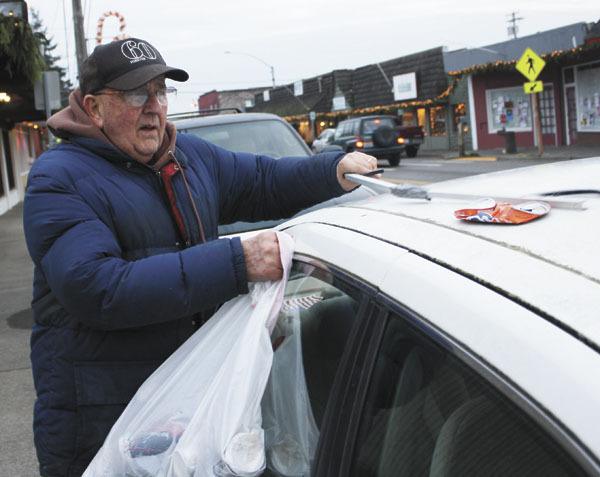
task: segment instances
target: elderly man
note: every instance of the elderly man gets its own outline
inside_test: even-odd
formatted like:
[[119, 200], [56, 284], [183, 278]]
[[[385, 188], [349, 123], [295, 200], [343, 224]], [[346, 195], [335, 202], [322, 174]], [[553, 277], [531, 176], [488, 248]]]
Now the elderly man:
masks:
[[289, 216], [301, 209], [350, 190], [354, 185], [343, 178], [346, 172], [364, 173], [377, 167], [375, 158], [361, 154], [325, 154], [309, 158], [271, 158], [227, 151], [191, 135], [178, 134], [166, 118], [169, 91], [164, 80], [187, 81], [187, 72], [167, 66], [158, 51], [146, 41], [129, 39], [97, 47], [85, 63], [80, 78], [80, 88], [71, 94], [68, 107], [50, 118], [48, 125], [65, 142], [40, 156], [30, 173], [23, 217], [27, 243], [35, 268], [33, 306], [35, 321], [31, 341], [31, 357], [37, 397], [34, 414], [35, 442], [42, 476], [80, 476], [101, 445], [108, 432], [142, 382], [191, 335], [201, 312], [248, 291], [248, 282], [278, 279], [282, 274], [276, 235], [271, 231], [246, 240], [217, 238], [218, 223]]

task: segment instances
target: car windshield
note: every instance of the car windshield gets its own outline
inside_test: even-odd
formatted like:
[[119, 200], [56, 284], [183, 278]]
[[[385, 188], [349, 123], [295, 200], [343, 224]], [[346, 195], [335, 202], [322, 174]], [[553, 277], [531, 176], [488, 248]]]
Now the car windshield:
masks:
[[374, 130], [381, 126], [388, 126], [394, 128], [395, 124], [392, 118], [374, 118], [370, 119], [363, 120], [362, 126], [363, 134], [373, 134]]
[[192, 133], [212, 143], [234, 152], [245, 152], [270, 156], [277, 158], [285, 156], [307, 156], [308, 152], [292, 131], [284, 124], [276, 120], [263, 120], [250, 122], [236, 122], [191, 128], [187, 132]]

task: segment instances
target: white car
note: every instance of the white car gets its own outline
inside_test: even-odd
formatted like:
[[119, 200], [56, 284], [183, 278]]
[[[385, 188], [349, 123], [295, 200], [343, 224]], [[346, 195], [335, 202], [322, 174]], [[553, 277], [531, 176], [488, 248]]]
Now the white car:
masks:
[[322, 152], [324, 148], [332, 144], [333, 138], [334, 138], [335, 128], [327, 128], [322, 131], [319, 135], [313, 142], [311, 148], [314, 153], [318, 153]]
[[[318, 440], [305, 435], [272, 437], [288, 450], [289, 464], [282, 463], [281, 454], [268, 456], [268, 475], [415, 477], [420, 476], [561, 476], [600, 475], [600, 157], [519, 169], [435, 184], [425, 188], [432, 200], [399, 198], [389, 193], [303, 215], [279, 227], [294, 237], [296, 253], [280, 321], [294, 314], [299, 317], [303, 366], [310, 407], [307, 430], [316, 425]], [[553, 206], [548, 215], [522, 225], [475, 224], [455, 219], [453, 212], [466, 206], [468, 197], [522, 197], [543, 194]], [[277, 351], [285, 336], [272, 336]], [[274, 370], [282, 358], [276, 350]]]

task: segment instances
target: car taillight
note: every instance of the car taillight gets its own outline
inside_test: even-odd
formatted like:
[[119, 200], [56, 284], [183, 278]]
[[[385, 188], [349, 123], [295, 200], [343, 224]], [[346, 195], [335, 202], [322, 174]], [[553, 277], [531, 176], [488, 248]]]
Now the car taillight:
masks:
[[405, 143], [405, 139], [401, 137], [398, 137], [397, 139], [397, 143], [399, 144], [403, 144]]
[[357, 138], [355, 145], [356, 148], [364, 148], [364, 140], [363, 142], [362, 138]]

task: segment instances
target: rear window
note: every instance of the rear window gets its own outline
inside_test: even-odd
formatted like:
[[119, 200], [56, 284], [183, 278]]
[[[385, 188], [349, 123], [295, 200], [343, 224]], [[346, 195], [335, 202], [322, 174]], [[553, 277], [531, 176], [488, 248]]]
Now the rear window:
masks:
[[378, 127], [382, 126], [386, 126], [394, 128], [397, 126], [392, 118], [371, 118], [363, 120], [362, 125], [362, 131], [363, 135], [372, 134]]
[[263, 121], [229, 123], [191, 128], [186, 131], [194, 134], [209, 142], [234, 152], [244, 152], [263, 155], [278, 158], [286, 156], [309, 156], [306, 146], [302, 144], [302, 140], [284, 124], [276, 120], [262, 120]]

